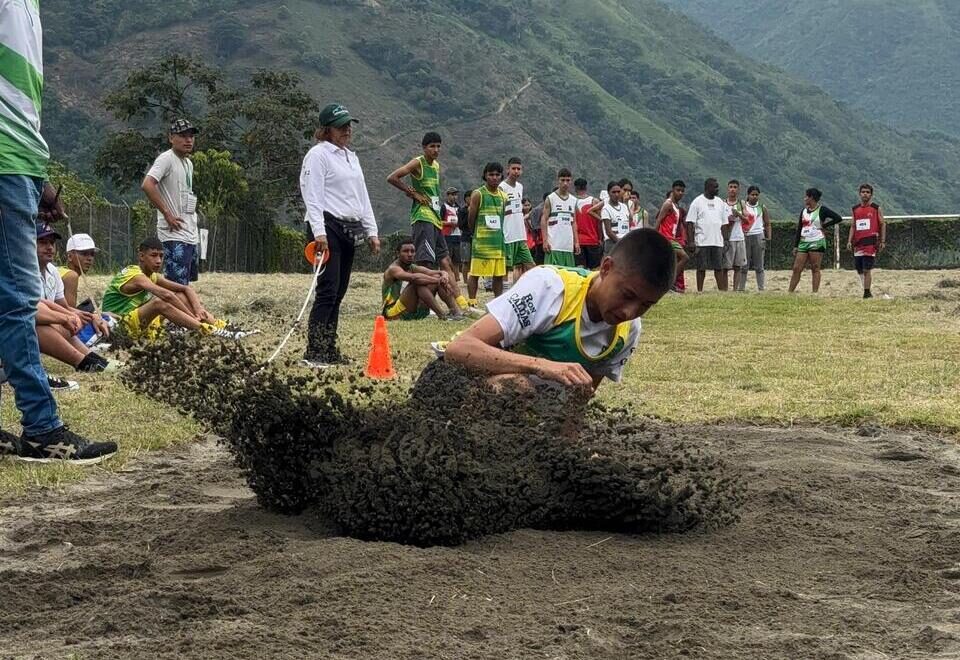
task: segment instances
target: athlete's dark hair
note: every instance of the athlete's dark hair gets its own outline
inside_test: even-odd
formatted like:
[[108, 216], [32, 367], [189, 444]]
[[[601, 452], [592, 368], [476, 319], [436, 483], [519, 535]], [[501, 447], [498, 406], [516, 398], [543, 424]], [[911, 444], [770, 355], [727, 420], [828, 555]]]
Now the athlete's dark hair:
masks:
[[522, 203], [531, 203], [532, 205], [532, 201], [527, 197], [523, 197], [522, 199]]
[[747, 190], [748, 195], [754, 192], [760, 193], [761, 191], [758, 185], [750, 185]]
[[874, 189], [872, 185], [868, 183], [863, 183], [859, 186], [858, 193], [863, 191], [864, 189], [868, 190], [872, 195], [874, 193]]
[[557, 188], [554, 188], [553, 191], [549, 192], [543, 194], [542, 200], [544, 201], [549, 197], [551, 193], [557, 190]]
[[397, 245], [396, 251], [398, 255], [403, 246], [409, 244], [415, 245], [415, 241], [410, 237], [402, 237]]
[[671, 186], [671, 189], [679, 187], [685, 190], [686, 186], [685, 182], [682, 180], [677, 179], [673, 182]]
[[731, 179], [728, 183], [727, 185], [736, 185], [739, 187], [741, 185], [739, 180], [735, 179]]
[[622, 272], [638, 274], [659, 292], [667, 292], [676, 280], [675, 270], [676, 258], [670, 242], [656, 230], [649, 228], [640, 228], [628, 233], [617, 242], [610, 255], [616, 265]]
[[557, 178], [564, 178], [564, 177], [568, 178], [572, 177], [572, 172], [567, 168], [562, 168], [558, 171]]
[[627, 178], [623, 178], [617, 183], [622, 187], [628, 185], [633, 189], [634, 187], [633, 183]]
[[607, 185], [606, 191], [609, 193], [613, 187], [622, 185], [617, 181], [610, 181]]
[[423, 137], [422, 142], [422, 146], [425, 146], [436, 143], [442, 143], [442, 139], [439, 133], [430, 131], [426, 133]]
[[487, 174], [493, 172], [503, 175], [503, 166], [498, 162], [488, 162], [484, 167], [482, 176], [485, 178]]
[[520, 158], [516, 157], [511, 157], [508, 161], [508, 167], [515, 164], [522, 165], [522, 162]]
[[138, 249], [139, 252], [143, 252], [153, 250], [158, 250], [163, 251], [164, 248], [162, 243], [157, 237], [147, 237], [139, 244]]
[[806, 195], [819, 202], [822, 196], [822, 192], [816, 188], [808, 188], [805, 192]]
[[586, 190], [588, 187], [588, 181], [583, 178], [579, 178], [574, 181], [574, 186], [575, 190], [580, 191]]

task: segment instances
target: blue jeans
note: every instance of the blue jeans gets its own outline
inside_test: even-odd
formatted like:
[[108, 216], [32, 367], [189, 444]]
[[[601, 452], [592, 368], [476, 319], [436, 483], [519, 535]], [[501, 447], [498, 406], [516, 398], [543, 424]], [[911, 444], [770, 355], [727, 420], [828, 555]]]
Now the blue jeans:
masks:
[[0, 175], [0, 358], [8, 381], [14, 391], [16, 404], [22, 416], [22, 426], [25, 434], [33, 436], [49, 432], [63, 426], [41, 362], [35, 323], [37, 306], [42, 292], [36, 248], [36, 217], [42, 186], [42, 180], [21, 175]]

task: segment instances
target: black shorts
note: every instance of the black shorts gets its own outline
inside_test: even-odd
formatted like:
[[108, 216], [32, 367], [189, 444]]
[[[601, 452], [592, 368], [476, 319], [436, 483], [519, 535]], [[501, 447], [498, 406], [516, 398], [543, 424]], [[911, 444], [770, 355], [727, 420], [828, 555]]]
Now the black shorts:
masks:
[[695, 268], [699, 271], [718, 270], [724, 270], [724, 265], [723, 261], [724, 249], [722, 246], [699, 246], [694, 257]]
[[581, 245], [580, 250], [580, 254], [576, 255], [575, 259], [578, 266], [592, 270], [599, 267], [602, 260], [604, 251], [602, 246], [598, 245], [594, 246], [585, 246]]
[[458, 265], [462, 263], [461, 258], [461, 236], [458, 235], [454, 236], [445, 236], [444, 240], [447, 246], [449, 255], [453, 264]]
[[875, 263], [875, 256], [868, 256], [855, 256], [855, 265], [857, 273], [863, 274], [864, 272], [873, 270]]
[[416, 249], [414, 260], [416, 264], [437, 264], [449, 255], [447, 244], [440, 228], [428, 221], [418, 221], [413, 223], [412, 236]]

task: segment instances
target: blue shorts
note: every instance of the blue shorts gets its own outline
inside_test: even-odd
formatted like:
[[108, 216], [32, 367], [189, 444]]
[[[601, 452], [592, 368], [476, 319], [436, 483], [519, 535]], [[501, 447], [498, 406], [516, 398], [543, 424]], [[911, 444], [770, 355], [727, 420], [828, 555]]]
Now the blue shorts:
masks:
[[164, 277], [168, 280], [187, 286], [193, 281], [198, 281], [199, 251], [197, 245], [176, 241], [166, 241], [162, 244], [164, 248]]

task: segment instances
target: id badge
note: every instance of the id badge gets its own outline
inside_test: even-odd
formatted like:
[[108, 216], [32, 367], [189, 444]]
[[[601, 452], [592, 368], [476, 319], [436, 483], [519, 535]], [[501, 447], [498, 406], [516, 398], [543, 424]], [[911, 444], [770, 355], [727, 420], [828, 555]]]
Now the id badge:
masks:
[[182, 213], [186, 215], [191, 215], [196, 212], [197, 202], [197, 197], [191, 193], [187, 192], [183, 192], [181, 201]]
[[484, 215], [484, 221], [485, 225], [488, 229], [495, 230], [500, 229], [501, 225], [501, 219], [499, 215]]

